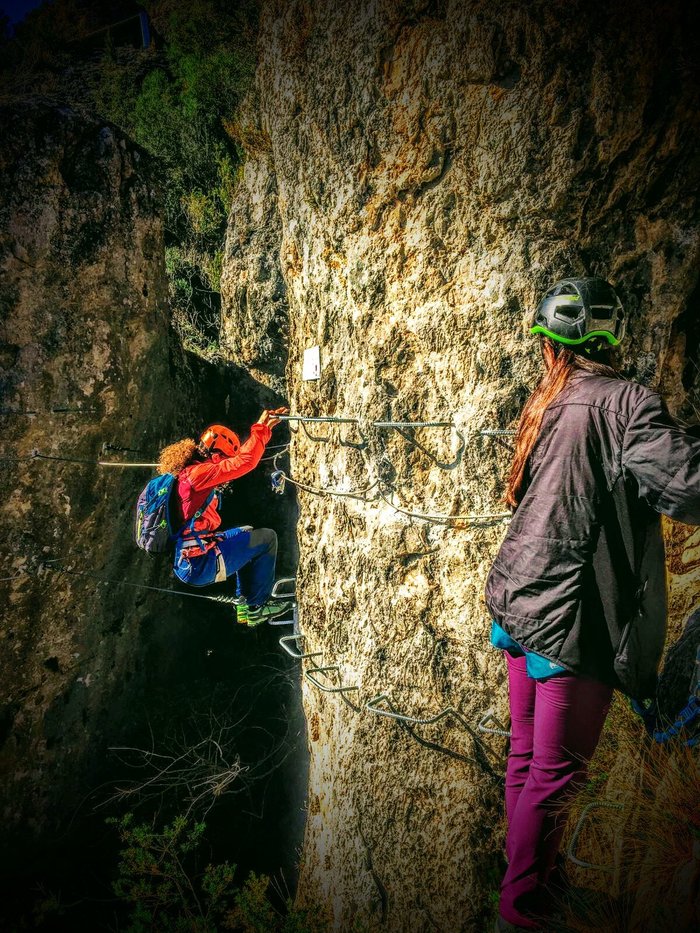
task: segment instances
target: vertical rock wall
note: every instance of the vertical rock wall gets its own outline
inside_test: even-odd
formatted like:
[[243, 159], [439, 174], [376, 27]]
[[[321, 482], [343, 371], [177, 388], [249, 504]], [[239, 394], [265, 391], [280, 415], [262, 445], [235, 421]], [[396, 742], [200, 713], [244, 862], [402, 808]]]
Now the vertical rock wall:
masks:
[[[231, 353], [249, 361], [272, 352], [249, 345], [255, 320], [266, 327], [277, 314], [289, 315], [288, 389], [293, 412], [353, 416], [365, 423], [359, 428], [314, 427], [293, 436], [291, 476], [309, 487], [359, 494], [359, 499], [299, 492], [299, 589], [303, 645], [323, 687], [347, 686], [341, 694], [304, 682], [311, 765], [300, 898], [326, 904], [337, 930], [350, 930], [355, 917], [388, 930], [482, 930], [499, 878], [502, 740], [474, 732], [487, 708], [507, 718], [502, 657], [490, 648], [482, 584], [504, 529], [410, 515], [452, 516], [499, 512], [509, 454], [497, 442], [477, 436], [479, 429], [512, 426], [541, 369], [536, 347], [525, 325], [542, 288], [564, 274], [600, 274], [616, 284], [629, 315], [629, 336], [620, 362], [628, 376], [663, 390], [676, 414], [689, 417], [697, 407], [698, 291], [698, 157], [697, 17], [680, 2], [512, 2], [271, 2], [264, 4], [256, 90], [258, 152], [252, 150], [231, 220], [227, 273], [227, 332]], [[369, 700], [383, 693], [400, 712], [425, 720], [450, 707], [460, 714], [409, 728], [365, 708]], [[455, 421], [467, 441], [463, 454], [455, 430], [426, 428], [407, 435], [366, 426], [372, 420]], [[674, 576], [674, 624], [698, 602], [697, 577], [692, 571]], [[319, 382], [301, 381], [302, 351], [319, 344], [323, 370]], [[286, 294], [275, 307], [265, 285], [282, 274]], [[674, 554], [686, 554], [689, 529], [674, 527]]]
[[191, 370], [172, 344], [169, 327], [160, 204], [144, 154], [110, 125], [65, 109], [26, 105], [2, 111], [0, 228], [0, 386], [2, 390], [0, 504], [3, 532], [0, 544], [0, 627], [1, 657], [0, 808], [4, 829], [4, 852], [17, 869], [20, 847], [70, 819], [78, 803], [92, 789], [91, 776], [104, 761], [105, 748], [140, 716], [139, 698], [146, 678], [157, 679], [181, 660], [187, 616], [195, 610], [156, 594], [39, 570], [40, 561], [59, 557], [75, 569], [130, 582], [169, 586], [169, 560], [150, 561], [133, 546], [132, 523], [136, 496], [153, 471], [102, 469], [95, 464], [29, 459], [35, 450], [48, 457], [151, 461], [176, 432], [190, 433], [200, 394]]

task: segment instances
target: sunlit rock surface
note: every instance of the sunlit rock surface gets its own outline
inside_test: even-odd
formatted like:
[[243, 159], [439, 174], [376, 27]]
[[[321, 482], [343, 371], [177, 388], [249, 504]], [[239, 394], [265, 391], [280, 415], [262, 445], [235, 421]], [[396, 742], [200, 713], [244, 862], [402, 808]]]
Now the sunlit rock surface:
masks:
[[[500, 879], [502, 739], [474, 731], [488, 708], [507, 722], [505, 666], [490, 645], [482, 585], [505, 528], [476, 529], [461, 521], [422, 520], [406, 513], [446, 516], [499, 513], [509, 454], [497, 441], [477, 436], [480, 429], [512, 427], [541, 370], [537, 347], [526, 330], [529, 315], [541, 290], [562, 275], [603, 275], [618, 288], [629, 316], [629, 336], [619, 361], [628, 376], [664, 391], [675, 414], [692, 419], [697, 402], [698, 294], [697, 33], [679, 1], [651, 10], [647, 3], [480, 2], [336, 3], [307, 1], [264, 4], [255, 95], [258, 128], [231, 217], [225, 275], [228, 346], [232, 354], [261, 369], [275, 364], [266, 333], [289, 326], [288, 391], [293, 413], [359, 417], [361, 427], [312, 426], [293, 435], [291, 476], [308, 487], [358, 493], [365, 501], [299, 491], [300, 605], [304, 652], [319, 654], [302, 665], [328, 668], [315, 676], [323, 686], [347, 686], [342, 694], [303, 683], [312, 762], [299, 898], [326, 904], [337, 930], [350, 930], [355, 917], [392, 931], [483, 930]], [[697, 564], [684, 564], [692, 528], [674, 527], [673, 630], [698, 603]], [[400, 712], [426, 719], [451, 706], [461, 714], [409, 731], [365, 707], [383, 693]], [[457, 431], [428, 427], [407, 435], [368, 426], [375, 420], [455, 422], [467, 443], [462, 456]], [[320, 346], [321, 380], [302, 382], [302, 352]]]
[[282, 227], [269, 138], [256, 123], [260, 120], [257, 100], [253, 94], [241, 117], [241, 134], [247, 157], [229, 220], [221, 282], [222, 300], [221, 346], [233, 363], [245, 368], [260, 384], [285, 395], [285, 367], [287, 359], [287, 312], [286, 285], [280, 266], [279, 255]]

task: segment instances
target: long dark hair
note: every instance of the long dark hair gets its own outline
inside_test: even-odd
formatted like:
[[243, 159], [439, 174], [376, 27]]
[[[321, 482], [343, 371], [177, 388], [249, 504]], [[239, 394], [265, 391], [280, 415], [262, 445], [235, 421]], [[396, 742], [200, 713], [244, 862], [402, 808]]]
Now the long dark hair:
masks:
[[576, 370], [616, 378], [623, 378], [610, 362], [608, 345], [600, 343], [592, 349], [589, 355], [575, 351], [545, 336], [541, 336], [539, 344], [546, 369], [537, 386], [525, 404], [519, 421], [515, 444], [515, 451], [504, 498], [506, 505], [516, 508], [523, 493], [522, 486], [526, 463], [538, 437], [544, 412], [565, 387], [572, 373]]

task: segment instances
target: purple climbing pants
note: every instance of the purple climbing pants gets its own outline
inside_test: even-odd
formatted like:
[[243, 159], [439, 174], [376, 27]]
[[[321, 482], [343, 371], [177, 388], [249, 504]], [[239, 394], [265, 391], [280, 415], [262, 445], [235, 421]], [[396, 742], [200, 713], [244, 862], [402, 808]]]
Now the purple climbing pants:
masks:
[[514, 657], [505, 651], [508, 667], [512, 735], [506, 773], [506, 813], [507, 819], [506, 856], [509, 864], [501, 886], [500, 915], [510, 923], [529, 929], [539, 929], [538, 919], [547, 914], [547, 885], [559, 848], [566, 818], [561, 801], [584, 782], [588, 763], [596, 748], [612, 698], [612, 688], [596, 681], [567, 673], [539, 681], [526, 676], [525, 656]]

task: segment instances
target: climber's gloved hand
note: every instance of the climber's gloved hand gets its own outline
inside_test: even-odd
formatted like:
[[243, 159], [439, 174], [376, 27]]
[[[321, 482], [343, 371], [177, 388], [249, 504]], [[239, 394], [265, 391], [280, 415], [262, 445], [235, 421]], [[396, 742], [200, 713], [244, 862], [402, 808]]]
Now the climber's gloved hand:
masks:
[[273, 410], [263, 410], [263, 411], [257, 423], [266, 424], [271, 429], [280, 423], [280, 419], [274, 416], [279, 415], [287, 414], [290, 410], [284, 406]]

